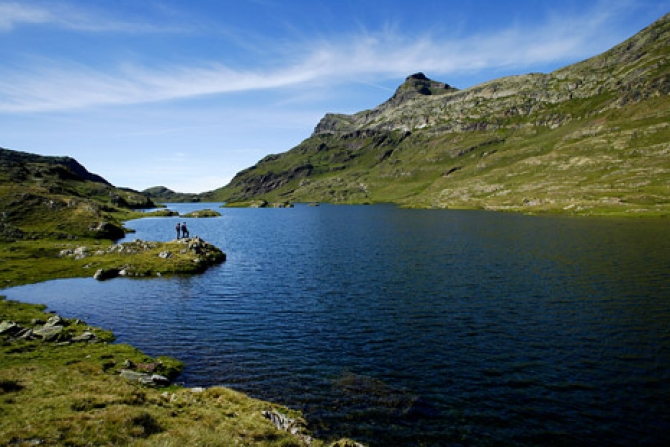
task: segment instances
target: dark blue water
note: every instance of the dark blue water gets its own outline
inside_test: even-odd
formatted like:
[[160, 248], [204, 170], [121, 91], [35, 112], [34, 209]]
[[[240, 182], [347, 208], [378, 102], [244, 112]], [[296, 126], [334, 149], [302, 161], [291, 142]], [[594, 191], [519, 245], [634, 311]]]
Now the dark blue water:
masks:
[[[664, 221], [552, 218], [470, 211], [403, 210], [388, 206], [299, 206], [293, 209], [223, 209], [221, 218], [188, 220], [190, 232], [224, 249], [228, 261], [199, 276], [142, 280], [63, 280], [2, 291], [11, 299], [48, 304], [54, 310], [115, 331], [119, 341], [131, 343], [152, 355], [171, 355], [188, 362], [181, 380], [188, 386], [224, 385], [304, 411], [314, 433], [324, 438], [348, 436], [373, 445], [667, 445], [670, 440], [670, 222]], [[127, 224], [138, 231], [129, 239], [172, 240], [175, 218], [148, 218]], [[173, 205], [182, 212], [209, 205]]]

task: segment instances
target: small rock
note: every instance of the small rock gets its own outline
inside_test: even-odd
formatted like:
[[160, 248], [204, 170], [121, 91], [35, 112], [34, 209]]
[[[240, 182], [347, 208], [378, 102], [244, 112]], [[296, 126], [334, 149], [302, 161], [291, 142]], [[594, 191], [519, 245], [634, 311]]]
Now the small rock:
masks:
[[22, 330], [21, 326], [14, 322], [12, 321], [6, 320], [1, 322], [0, 323], [0, 335], [4, 334], [11, 335], [9, 336], [14, 335], [18, 333]]
[[129, 380], [135, 381], [139, 381], [143, 378], [149, 378], [148, 374], [142, 373], [126, 369], [122, 369], [120, 372], [120, 375], [125, 378]]
[[119, 270], [115, 268], [104, 268], [102, 269], [98, 269], [95, 273], [93, 277], [97, 280], [101, 281], [113, 278], [119, 275]]
[[45, 329], [46, 327], [61, 326], [65, 326], [66, 322], [63, 318], [58, 315], [53, 315], [55, 316], [50, 317], [44, 325]]
[[133, 371], [127, 369], [123, 369], [120, 371], [120, 375], [128, 380], [135, 381], [145, 385], [152, 386], [166, 386], [170, 384], [170, 380], [166, 377], [161, 375], [155, 374], [149, 375], [149, 374]]
[[44, 327], [37, 329], [33, 330], [33, 335], [37, 336], [43, 339], [45, 342], [56, 341], [60, 335], [63, 331], [63, 326], [49, 326], [45, 325]]
[[16, 338], [19, 339], [27, 340], [31, 339], [33, 334], [33, 330], [30, 328], [25, 328], [20, 331], [20, 332], [16, 334]]
[[86, 331], [80, 335], [72, 338], [71, 341], [74, 342], [87, 342], [95, 340], [97, 337], [93, 333]]
[[170, 380], [166, 377], [158, 374], [155, 374], [151, 375], [151, 381], [155, 384], [159, 386], [166, 386], [170, 384]]

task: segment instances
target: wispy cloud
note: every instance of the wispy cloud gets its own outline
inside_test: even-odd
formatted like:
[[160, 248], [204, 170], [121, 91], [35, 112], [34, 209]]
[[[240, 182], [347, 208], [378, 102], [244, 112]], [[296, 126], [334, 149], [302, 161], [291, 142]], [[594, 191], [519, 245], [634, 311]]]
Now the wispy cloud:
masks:
[[[587, 57], [622, 38], [612, 24], [613, 9], [604, 8], [580, 17], [555, 16], [547, 22], [526, 29], [518, 26], [465, 38], [444, 38], [434, 35], [407, 37], [395, 30], [366, 32], [305, 42], [298, 42], [276, 51], [285, 51], [290, 57], [274, 59], [291, 61], [284, 65], [241, 69], [217, 63], [199, 63], [192, 65], [143, 66], [136, 64], [121, 64], [109, 71], [69, 61], [41, 61], [4, 70], [0, 79], [0, 112], [8, 113], [74, 109], [117, 104], [134, 104], [265, 89], [276, 89], [348, 82], [372, 83], [379, 79], [403, 76], [416, 71], [445, 75], [486, 70], [492, 71], [512, 67], [521, 71], [532, 67]], [[94, 26], [86, 17], [67, 13], [62, 20], [45, 10], [10, 3], [0, 5], [0, 30], [8, 30], [20, 23], [54, 23], [70, 27], [121, 27], [121, 23], [96, 21]]]
[[47, 25], [59, 28], [76, 31], [95, 32], [155, 33], [160, 32], [177, 32], [184, 31], [183, 27], [176, 25], [157, 25], [139, 20], [122, 20], [105, 13], [88, 9], [75, 8], [64, 3], [52, 3], [41, 6], [15, 2], [0, 3], [0, 32], [10, 32], [21, 26], [28, 25]]
[[10, 31], [20, 24], [41, 24], [51, 22], [55, 20], [54, 16], [47, 10], [17, 3], [4, 3], [0, 5], [0, 32], [5, 32]]

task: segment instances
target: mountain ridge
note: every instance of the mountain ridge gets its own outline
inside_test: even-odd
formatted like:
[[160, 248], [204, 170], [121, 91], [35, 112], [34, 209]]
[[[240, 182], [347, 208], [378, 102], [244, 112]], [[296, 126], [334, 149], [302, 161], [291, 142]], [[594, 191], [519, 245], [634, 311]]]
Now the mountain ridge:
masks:
[[480, 208], [506, 210], [578, 212], [588, 214], [615, 213], [665, 213], [668, 209], [670, 168], [667, 155], [670, 132], [665, 125], [670, 119], [670, 13], [627, 40], [604, 53], [546, 74], [532, 73], [491, 80], [463, 90], [427, 78], [422, 72], [408, 77], [389, 100], [372, 109], [349, 115], [328, 113], [320, 120], [311, 136], [289, 151], [269, 156], [237, 174], [227, 186], [203, 195], [203, 200], [242, 201], [256, 199], [275, 201], [353, 203], [392, 202], [411, 207]]

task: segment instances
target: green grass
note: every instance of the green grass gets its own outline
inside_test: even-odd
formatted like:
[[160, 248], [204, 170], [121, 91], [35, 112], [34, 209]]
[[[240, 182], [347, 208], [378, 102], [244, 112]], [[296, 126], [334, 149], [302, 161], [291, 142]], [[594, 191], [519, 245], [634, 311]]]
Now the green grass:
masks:
[[[8, 287], [60, 278], [83, 277], [92, 277], [98, 269], [125, 269], [132, 277], [155, 277], [159, 275], [174, 275], [200, 273], [208, 267], [225, 260], [225, 254], [211, 245], [204, 251], [197, 253], [190, 249], [188, 243], [182, 240], [162, 243], [141, 241], [126, 243], [116, 246], [110, 241], [94, 239], [81, 239], [74, 241], [67, 241], [47, 239], [20, 241], [13, 242], [0, 242], [0, 288]], [[65, 251], [72, 251], [86, 247], [85, 257], [78, 259], [76, 255], [60, 255]], [[159, 256], [162, 252], [171, 252], [170, 256], [166, 258]]]
[[[163, 389], [148, 388], [120, 377], [119, 371], [127, 360], [137, 363], [155, 361], [129, 345], [102, 343], [61, 345], [39, 341], [14, 341], [5, 336], [0, 337], [0, 445], [55, 445], [86, 446], [92, 445], [175, 446], [220, 446], [243, 445], [266, 446], [298, 446], [303, 444], [299, 438], [277, 430], [260, 412], [271, 409], [296, 418], [300, 415], [284, 407], [257, 400], [229, 389], [213, 388], [198, 392], [174, 386]], [[0, 320], [11, 320], [28, 327], [34, 319], [47, 320], [43, 306], [13, 302], [0, 298]], [[170, 375], [180, 370], [182, 364], [166, 357], [160, 357], [165, 369], [159, 373]], [[111, 340], [111, 333], [79, 323], [71, 325], [78, 331], [92, 330], [103, 340]], [[323, 442], [317, 440], [313, 445], [322, 446]]]

